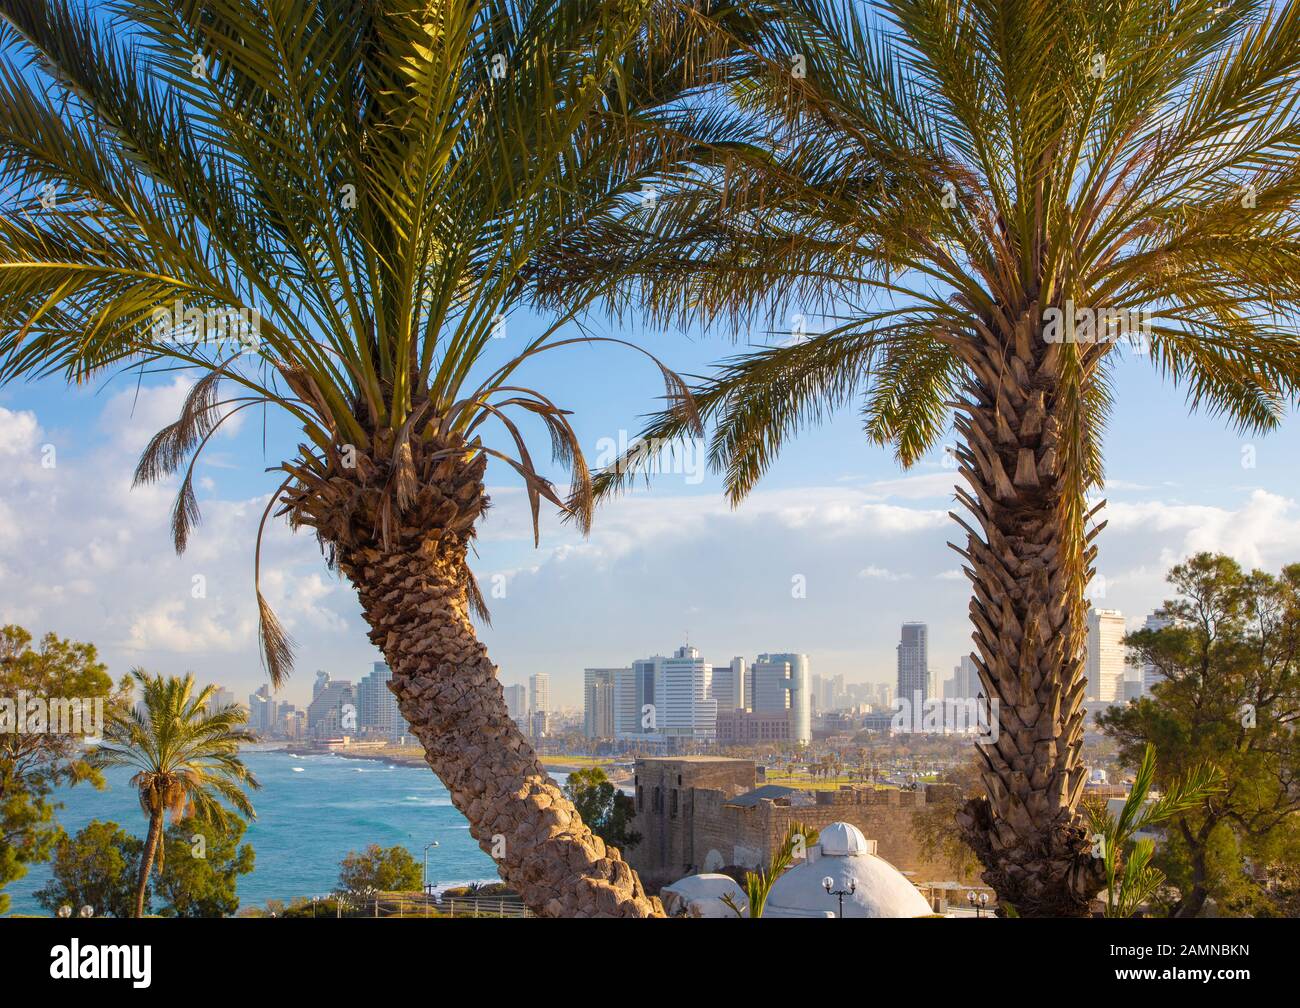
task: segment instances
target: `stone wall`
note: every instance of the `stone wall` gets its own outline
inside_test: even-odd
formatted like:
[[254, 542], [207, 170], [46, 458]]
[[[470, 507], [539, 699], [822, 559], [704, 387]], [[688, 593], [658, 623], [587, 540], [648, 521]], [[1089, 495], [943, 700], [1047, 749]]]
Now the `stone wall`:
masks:
[[[818, 828], [836, 821], [850, 822], [878, 844], [877, 854], [921, 883], [954, 879], [950, 865], [921, 858], [912, 827], [913, 813], [927, 801], [939, 798], [941, 788], [913, 791], [877, 790], [867, 786], [854, 786], [835, 791], [800, 792], [796, 802], [764, 800], [743, 807], [728, 802], [753, 788], [753, 763], [742, 760], [715, 760], [716, 766], [705, 766], [709, 758], [697, 757], [693, 765], [670, 759], [637, 760], [635, 775], [643, 797], [633, 827], [644, 839], [625, 856], [652, 891], [685, 875], [736, 866], [751, 868], [766, 864], [794, 821]], [[653, 787], [660, 787], [660, 809], [654, 806]]]

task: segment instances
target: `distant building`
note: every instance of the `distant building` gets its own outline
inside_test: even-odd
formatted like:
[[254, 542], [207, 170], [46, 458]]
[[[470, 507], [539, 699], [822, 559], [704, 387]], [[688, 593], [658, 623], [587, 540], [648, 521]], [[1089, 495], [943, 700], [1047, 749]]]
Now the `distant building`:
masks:
[[209, 713], [213, 713], [235, 705], [235, 697], [232, 691], [220, 686], [215, 686], [207, 706]]
[[311, 738], [322, 738], [356, 734], [358, 730], [356, 702], [356, 692], [350, 680], [333, 680], [326, 672], [318, 672], [316, 681], [313, 687], [313, 699], [307, 709], [307, 731]]
[[530, 709], [534, 712], [551, 712], [550, 675], [546, 673], [537, 673], [529, 677]]
[[778, 785], [757, 786], [754, 762], [720, 757], [637, 758], [633, 778], [635, 815], [631, 826], [643, 839], [624, 855], [648, 886], [659, 886], [687, 875], [737, 866], [752, 869], [766, 864], [794, 821], [819, 829], [837, 821], [851, 823], [878, 840], [881, 854], [900, 869], [931, 879], [952, 879], [954, 870], [944, 858], [931, 861], [921, 851], [912, 827], [916, 811], [940, 797], [951, 797], [950, 786], [935, 785], [916, 791], [877, 790], [869, 786], [845, 786], [838, 791], [811, 792]]
[[737, 711], [719, 711], [717, 717], [717, 741], [720, 746], [756, 745], [767, 743], [782, 743], [790, 740], [790, 719], [788, 712], [772, 713]]
[[897, 682], [896, 697], [906, 699], [908, 703], [915, 705], [918, 701], [923, 702], [929, 698], [928, 633], [927, 623], [909, 622], [902, 625], [900, 643], [897, 648]]
[[584, 669], [584, 735], [591, 739], [609, 739], [615, 737], [615, 700], [617, 676], [621, 673], [628, 673], [631, 669], [599, 668]]
[[530, 720], [530, 729], [529, 733], [533, 738], [540, 739], [548, 737], [551, 733], [550, 716], [549, 712], [542, 710], [531, 711]]
[[954, 673], [952, 678], [948, 680], [944, 694], [944, 699], [963, 700], [977, 698], [985, 693], [974, 662], [970, 655], [963, 655], [958, 665], [954, 667]]
[[528, 734], [528, 700], [527, 687], [521, 684], [507, 685], [503, 689], [504, 697], [509, 715], [523, 733]]
[[617, 670], [615, 677], [614, 717], [616, 737], [622, 739], [655, 733], [653, 714], [656, 698], [655, 692], [658, 663], [663, 660], [660, 655], [653, 658], [634, 660], [629, 668]]
[[712, 665], [701, 658], [698, 650], [688, 645], [676, 649], [672, 657], [660, 660], [656, 672], [655, 728], [664, 736], [695, 741], [709, 742], [716, 738], [717, 702], [711, 695]]
[[247, 726], [250, 730], [260, 735], [271, 735], [277, 720], [277, 702], [273, 697], [269, 687], [264, 685], [248, 696], [249, 712]]
[[1086, 700], [1114, 703], [1122, 703], [1124, 698], [1125, 648], [1122, 642], [1125, 634], [1125, 621], [1121, 611], [1108, 609], [1090, 609], [1088, 613], [1087, 653], [1086, 668], [1087, 683], [1085, 695]]
[[401, 714], [396, 695], [387, 687], [392, 678], [391, 668], [385, 662], [373, 662], [372, 671], [360, 680], [356, 687], [357, 731], [359, 735], [394, 740], [409, 732], [409, 726]]
[[[1143, 663], [1142, 670], [1143, 694], [1147, 696], [1152, 695], [1153, 687], [1164, 678], [1163, 674], [1158, 670], [1156, 666], [1149, 663]], [[1172, 624], [1172, 620], [1159, 612], [1146, 616], [1143, 629], [1148, 630], [1157, 630], [1166, 628]]]
[[811, 677], [807, 655], [794, 653], [759, 654], [752, 667], [753, 690], [751, 708], [756, 713], [770, 714], [785, 711], [790, 719], [790, 741], [803, 745], [811, 742]]
[[734, 657], [728, 666], [714, 666], [712, 672], [712, 694], [717, 703], [718, 714], [747, 709], [746, 682], [746, 665], [744, 657]]

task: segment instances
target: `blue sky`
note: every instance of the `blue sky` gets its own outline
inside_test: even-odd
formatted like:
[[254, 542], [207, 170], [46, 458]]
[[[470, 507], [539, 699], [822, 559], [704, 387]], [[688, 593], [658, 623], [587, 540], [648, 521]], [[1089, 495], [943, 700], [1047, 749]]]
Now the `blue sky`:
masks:
[[[918, 618], [931, 624], [931, 666], [947, 674], [968, 646], [967, 590], [948, 542], [958, 531], [949, 518], [953, 473], [938, 454], [903, 474], [887, 452], [866, 445], [851, 409], [792, 445], [749, 501], [733, 512], [721, 498], [718, 481], [671, 475], [602, 509], [588, 541], [548, 517], [540, 549], [534, 549], [520, 487], [503, 464], [488, 469], [494, 502], [473, 561], [494, 616], [483, 635], [507, 683], [549, 671], [560, 704], [578, 705], [583, 666], [619, 664], [690, 641], [715, 663], [764, 651], [805, 651], [815, 672], [892, 681], [899, 623]], [[261, 684], [251, 580], [253, 532], [273, 482], [264, 471], [297, 441], [281, 418], [269, 417], [264, 455], [262, 418], [247, 410], [236, 428], [214, 440], [198, 469], [204, 520], [185, 557], [174, 556], [167, 529], [174, 484], [129, 490], [130, 473], [139, 450], [157, 428], [173, 419], [187, 385], [174, 375], [156, 375], [137, 386], [131, 376], [76, 390], [54, 381], [0, 388], [0, 619], [97, 643], [116, 675], [136, 664], [167, 673], [189, 670], [246, 694]], [[1145, 360], [1129, 358], [1117, 367], [1115, 410], [1106, 439], [1110, 527], [1102, 534], [1099, 570], [1106, 581], [1100, 605], [1122, 609], [1133, 625], [1164, 598], [1163, 574], [1170, 564], [1195, 549], [1221, 549], [1269, 569], [1300, 558], [1296, 425], [1265, 438], [1244, 439], [1215, 418], [1187, 413], [1182, 393], [1157, 378]], [[313, 538], [278, 527], [270, 537], [265, 565], [268, 593], [300, 645], [297, 672], [285, 691], [289, 701], [303, 701], [316, 668], [356, 679], [374, 658], [351, 589], [326, 569]], [[601, 439], [634, 434], [663, 389], [654, 365], [626, 349], [596, 343], [534, 359], [521, 378], [571, 409], [584, 449], [594, 460]], [[605, 328], [644, 345], [680, 373], [698, 372], [741, 347], [726, 337]], [[503, 354], [535, 332], [535, 320], [516, 314], [499, 349]], [[792, 597], [797, 575], [807, 586], [806, 597]]]

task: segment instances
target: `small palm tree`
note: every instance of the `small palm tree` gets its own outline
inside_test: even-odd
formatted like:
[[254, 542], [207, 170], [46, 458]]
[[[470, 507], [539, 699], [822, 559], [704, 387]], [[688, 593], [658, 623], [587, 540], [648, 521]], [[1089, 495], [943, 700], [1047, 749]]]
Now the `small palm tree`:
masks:
[[255, 737], [240, 727], [246, 722], [247, 713], [234, 706], [212, 711], [209, 706], [216, 689], [213, 685], [196, 692], [192, 674], [183, 678], [154, 676], [135, 668], [131, 675], [142, 691], [139, 706], [112, 714], [105, 726], [102, 742], [90, 756], [97, 768], [128, 767], [136, 771], [130, 782], [138, 791], [140, 804], [149, 822], [136, 889], [135, 916], [142, 917], [150, 872], [156, 867], [159, 874], [164, 870], [163, 818], [174, 821], [191, 816], [222, 830], [228, 829], [233, 814], [220, 803], [223, 798], [245, 819], [256, 815], [244, 789], [261, 786], [239, 757], [239, 745]]
[[[779, 846], [775, 849], [768, 865], [755, 871], [746, 871], [744, 885], [749, 918], [761, 918], [771, 889], [779, 877], [797, 860], [804, 858], [807, 848], [816, 844], [819, 838], [819, 830], [796, 821], [791, 823]], [[739, 917], [746, 917], [729, 893], [722, 897], [722, 901]]]
[[[673, 143], [674, 102], [697, 85], [696, 65], [709, 59], [692, 6], [663, 0], [314, 0], [114, 0], [90, 12], [58, 0], [0, 0], [0, 171], [0, 380], [55, 373], [80, 382], [108, 367], [188, 371], [196, 380], [179, 418], [153, 438], [136, 470], [137, 483], [180, 476], [172, 532], [179, 552], [200, 516], [193, 479], [197, 457], [226, 419], [252, 407], [281, 410], [302, 433], [298, 450], [282, 460], [265, 511], [314, 532], [330, 560], [356, 587], [372, 643], [386, 655], [402, 712], [482, 848], [495, 854], [502, 875], [537, 912], [645, 916], [659, 912], [628, 865], [587, 830], [509, 716], [501, 686], [471, 617], [487, 615], [467, 558], [489, 503], [483, 478], [490, 458], [523, 480], [535, 530], [543, 500], [586, 531], [593, 507], [588, 469], [567, 411], [519, 379], [520, 369], [539, 353], [587, 341], [557, 335], [594, 296], [554, 287], [564, 263], [602, 260], [605, 228], [694, 149]], [[288, 675], [293, 644], [258, 591], [262, 648], [273, 683]], [[567, 494], [541, 475], [529, 446], [528, 423], [545, 431], [556, 463], [575, 473]], [[517, 340], [510, 315], [536, 305], [555, 307], [538, 334]], [[664, 368], [669, 398], [689, 411], [685, 386]]]
[[[699, 415], [716, 424], [709, 455], [738, 505], [796, 434], [859, 399], [866, 437], [910, 467], [940, 445], [951, 426], [964, 544], [955, 547], [972, 586], [973, 659], [985, 694], [999, 704], [999, 740], [979, 747], [985, 793], [959, 815], [991, 887], [1025, 916], [1083, 915], [1106, 878], [1080, 815], [1087, 594], [1097, 550], [1102, 437], [1117, 359], [1132, 348], [1188, 394], [1189, 405], [1222, 415], [1244, 432], [1272, 431], [1300, 392], [1300, 110], [1300, 5], [1292, 0], [1056, 0], [1050, 3], [977, 0], [779, 0], [750, 6], [752, 19], [728, 25], [744, 55], [730, 59], [730, 123], [712, 123], [713, 169], [685, 179], [627, 227], [627, 260], [644, 255], [634, 285], [617, 263], [605, 263], [614, 297], [649, 306], [661, 318], [744, 320], [792, 311], [828, 317], [825, 332], [784, 331], [778, 344], [728, 360], [695, 390]], [[643, 452], [683, 431], [681, 418], [665, 414], [649, 423], [643, 442], [599, 476], [598, 494], [626, 485]]]
[[1104, 863], [1106, 876], [1104, 917], [1132, 917], [1165, 883], [1165, 875], [1151, 863], [1155, 850], [1154, 840], [1134, 837], [1143, 830], [1159, 826], [1175, 815], [1200, 805], [1209, 797], [1223, 790], [1223, 773], [1211, 764], [1201, 764], [1190, 771], [1186, 777], [1173, 782], [1159, 799], [1147, 801], [1156, 771], [1155, 748], [1148, 743], [1131, 789], [1118, 817], [1111, 816], [1104, 802], [1084, 802], [1084, 808], [1094, 832], [1094, 842]]

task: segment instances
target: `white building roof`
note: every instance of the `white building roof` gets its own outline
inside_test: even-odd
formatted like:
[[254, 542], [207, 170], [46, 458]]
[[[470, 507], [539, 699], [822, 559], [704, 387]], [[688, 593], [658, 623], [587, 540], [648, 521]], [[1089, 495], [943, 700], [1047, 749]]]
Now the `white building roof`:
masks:
[[843, 915], [847, 918], [889, 918], [926, 916], [933, 912], [923, 896], [908, 879], [891, 864], [875, 854], [876, 844], [867, 840], [857, 826], [837, 821], [819, 830], [819, 843], [808, 849], [806, 859], [782, 874], [772, 887], [764, 909], [764, 917], [808, 918], [838, 916], [839, 898], [827, 893], [823, 879], [830, 878], [832, 890], [847, 892], [843, 899]]

